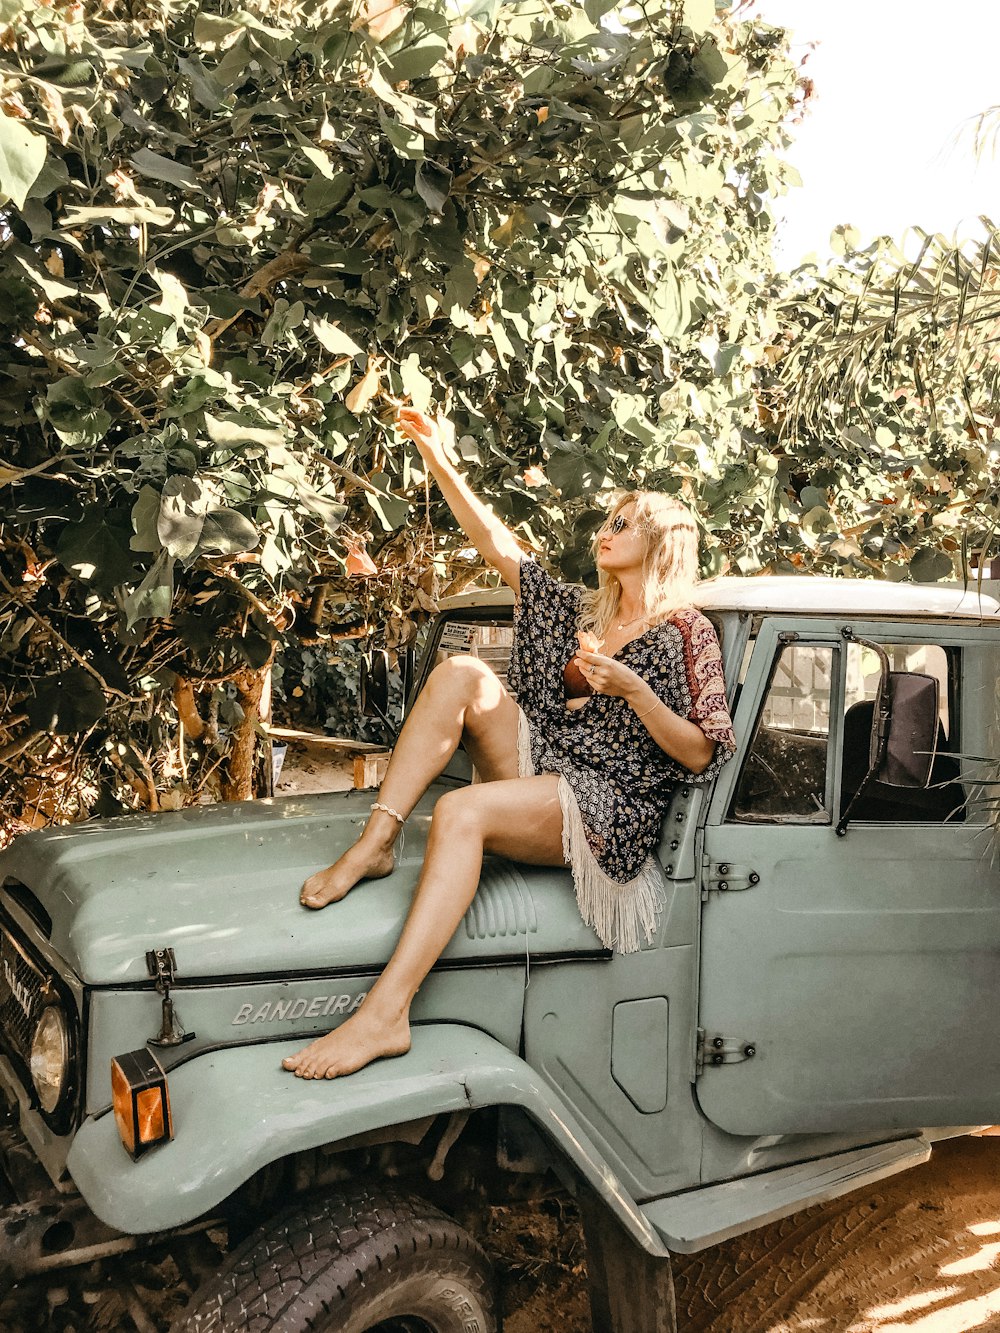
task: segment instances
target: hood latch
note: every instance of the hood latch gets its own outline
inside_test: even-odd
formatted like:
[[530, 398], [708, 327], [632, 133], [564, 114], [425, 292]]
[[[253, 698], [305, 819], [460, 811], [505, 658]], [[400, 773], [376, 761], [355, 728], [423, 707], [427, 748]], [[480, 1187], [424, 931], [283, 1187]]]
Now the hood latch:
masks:
[[176, 968], [175, 956], [172, 947], [147, 951], [146, 961], [149, 974], [155, 981], [155, 987], [162, 997], [162, 1019], [160, 1032], [147, 1040], [147, 1045], [159, 1047], [173, 1047], [195, 1038], [195, 1032], [186, 1032], [177, 1015], [169, 991], [175, 980]]

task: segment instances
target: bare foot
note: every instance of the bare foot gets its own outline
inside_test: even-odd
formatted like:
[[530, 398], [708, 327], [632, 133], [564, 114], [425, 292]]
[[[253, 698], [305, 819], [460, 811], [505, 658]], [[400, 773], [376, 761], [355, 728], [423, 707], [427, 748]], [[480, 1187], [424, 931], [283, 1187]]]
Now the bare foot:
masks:
[[405, 1054], [410, 1048], [410, 1030], [406, 1016], [387, 1021], [380, 1015], [368, 1014], [363, 1005], [357, 1013], [331, 1032], [317, 1039], [298, 1052], [282, 1061], [282, 1067], [305, 1079], [330, 1079], [355, 1072], [377, 1059]]
[[394, 868], [394, 855], [391, 847], [387, 848], [373, 843], [363, 837], [354, 844], [330, 867], [311, 876], [304, 882], [300, 894], [300, 901], [303, 906], [316, 910], [341, 899], [362, 879], [375, 879], [388, 876]]

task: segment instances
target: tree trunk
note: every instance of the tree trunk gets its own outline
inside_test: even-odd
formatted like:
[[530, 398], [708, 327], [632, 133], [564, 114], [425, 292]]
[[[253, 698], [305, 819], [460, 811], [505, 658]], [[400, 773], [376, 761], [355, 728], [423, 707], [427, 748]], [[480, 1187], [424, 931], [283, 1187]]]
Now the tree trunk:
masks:
[[257, 767], [257, 752], [262, 701], [266, 695], [269, 708], [270, 663], [257, 671], [246, 670], [232, 679], [238, 691], [237, 700], [245, 716], [231, 735], [229, 756], [226, 763], [222, 785], [222, 797], [226, 802], [252, 799], [256, 795], [254, 778]]

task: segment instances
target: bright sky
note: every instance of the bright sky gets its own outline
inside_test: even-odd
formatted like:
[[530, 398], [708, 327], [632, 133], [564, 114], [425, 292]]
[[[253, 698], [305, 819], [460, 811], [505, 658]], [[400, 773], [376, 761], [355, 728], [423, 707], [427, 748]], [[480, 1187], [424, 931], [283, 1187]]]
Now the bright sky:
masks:
[[899, 237], [912, 224], [962, 238], [982, 234], [975, 218], [985, 213], [1000, 225], [1000, 149], [976, 163], [970, 117], [1000, 102], [1000, 0], [783, 0], [755, 0], [755, 13], [792, 31], [793, 55], [800, 57], [817, 41], [804, 70], [816, 84], [816, 95], [788, 156], [803, 177], [803, 186], [783, 201], [777, 248], [779, 258], [792, 267], [812, 250], [824, 257], [829, 254], [828, 237], [834, 225], [849, 222], [861, 229], [863, 243], [884, 232]]

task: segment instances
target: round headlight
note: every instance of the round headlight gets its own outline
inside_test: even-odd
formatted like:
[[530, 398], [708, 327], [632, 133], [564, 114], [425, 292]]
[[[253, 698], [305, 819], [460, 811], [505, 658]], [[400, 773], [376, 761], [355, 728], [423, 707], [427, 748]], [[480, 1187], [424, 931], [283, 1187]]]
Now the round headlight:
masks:
[[35, 1089], [42, 1109], [50, 1114], [57, 1107], [66, 1083], [69, 1069], [69, 1037], [65, 1017], [58, 1007], [50, 1005], [44, 1008], [33, 1037], [30, 1058], [30, 1070]]

